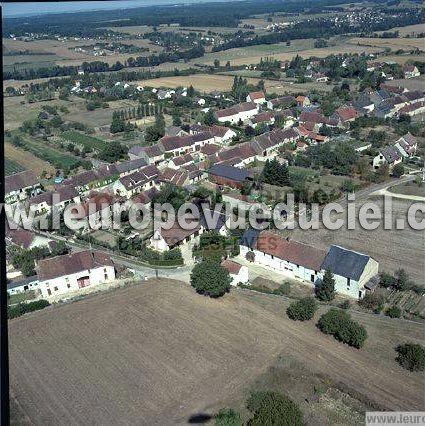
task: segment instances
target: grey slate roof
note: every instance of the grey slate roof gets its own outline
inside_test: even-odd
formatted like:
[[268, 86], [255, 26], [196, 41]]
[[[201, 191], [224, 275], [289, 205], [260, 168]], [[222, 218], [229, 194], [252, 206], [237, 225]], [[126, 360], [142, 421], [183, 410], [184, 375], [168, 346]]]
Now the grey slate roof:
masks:
[[332, 273], [340, 276], [358, 281], [363, 273], [364, 269], [370, 258], [369, 256], [347, 249], [334, 245], [332, 245], [322, 264], [322, 269], [330, 269]]
[[240, 169], [235, 167], [221, 164], [214, 164], [208, 171], [209, 174], [229, 179], [236, 181], [242, 182], [252, 177], [250, 172], [244, 169]]
[[254, 248], [256, 244], [258, 238], [260, 234], [260, 230], [252, 229], [254, 228], [248, 228], [250, 229], [246, 229], [240, 240], [240, 245], [245, 246], [250, 248]]

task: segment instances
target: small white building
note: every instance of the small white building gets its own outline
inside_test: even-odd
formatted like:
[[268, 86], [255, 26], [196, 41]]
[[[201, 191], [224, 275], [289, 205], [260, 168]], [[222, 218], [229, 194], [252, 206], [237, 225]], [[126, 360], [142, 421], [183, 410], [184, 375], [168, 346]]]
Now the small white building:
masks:
[[374, 157], [373, 162], [373, 169], [377, 169], [384, 164], [388, 164], [390, 169], [391, 169], [396, 165], [402, 162], [402, 155], [396, 146], [387, 146], [380, 151], [378, 155]]
[[247, 266], [243, 266], [236, 262], [229, 259], [225, 259], [220, 265], [225, 268], [229, 273], [232, 280], [231, 283], [232, 286], [237, 286], [239, 283], [246, 284], [249, 282], [249, 271]]
[[59, 295], [63, 295], [72, 291], [77, 291], [89, 286], [94, 286], [115, 280], [116, 276], [115, 266], [108, 254], [102, 252], [87, 250], [66, 255], [40, 260], [36, 268], [39, 282], [38, 287], [43, 298], [47, 298]]
[[259, 91], [255, 92], [251, 92], [247, 95], [246, 100], [246, 102], [253, 102], [257, 104], [263, 104], [266, 102], [266, 98], [264, 92], [262, 91]]
[[155, 250], [162, 252], [170, 250], [177, 247], [183, 248], [183, 246], [188, 247], [189, 245], [193, 245], [199, 242], [199, 237], [204, 231], [204, 229], [198, 222], [193, 229], [183, 229], [176, 221], [170, 229], [165, 229], [161, 228], [155, 230], [153, 235], [150, 240], [150, 246]]

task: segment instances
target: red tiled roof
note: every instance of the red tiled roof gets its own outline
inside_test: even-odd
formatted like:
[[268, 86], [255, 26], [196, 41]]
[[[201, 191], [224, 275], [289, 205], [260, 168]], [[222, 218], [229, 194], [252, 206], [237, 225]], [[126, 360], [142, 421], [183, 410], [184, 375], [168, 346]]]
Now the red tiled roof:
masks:
[[86, 250], [87, 251], [78, 252], [66, 255], [58, 256], [52, 258], [41, 260], [39, 261], [37, 266], [38, 276], [40, 281], [45, 281], [96, 268], [106, 266], [112, 266], [114, 265], [109, 255], [103, 252]]
[[25, 188], [34, 186], [38, 183], [35, 174], [30, 170], [19, 172], [5, 177], [5, 193], [7, 194], [13, 191], [16, 191]]
[[242, 266], [240, 264], [228, 259], [225, 259], [221, 264], [221, 266], [225, 268], [230, 274], [237, 275], [239, 272]]
[[257, 92], [251, 92], [250, 91], [249, 96], [252, 101], [255, 100], [265, 98], [265, 95], [263, 91], [259, 91]]
[[255, 246], [256, 249], [264, 253], [275, 256], [294, 264], [303, 266], [312, 270], [320, 270], [327, 252], [309, 245], [285, 238], [269, 231], [264, 231], [260, 233]]

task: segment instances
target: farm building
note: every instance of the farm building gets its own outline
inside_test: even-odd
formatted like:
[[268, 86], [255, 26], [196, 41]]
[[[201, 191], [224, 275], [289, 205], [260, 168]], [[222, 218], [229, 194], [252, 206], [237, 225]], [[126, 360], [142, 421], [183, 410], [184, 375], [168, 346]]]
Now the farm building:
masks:
[[153, 235], [150, 240], [150, 246], [155, 250], [162, 252], [170, 250], [174, 248], [186, 246], [190, 243], [198, 243], [200, 234], [204, 233], [204, 228], [199, 223], [193, 224], [192, 229], [183, 229], [176, 220], [171, 228], [167, 229], [161, 228], [155, 230]]
[[332, 245], [325, 258], [321, 268], [324, 270], [329, 269], [333, 273], [335, 281], [335, 289], [338, 293], [346, 295], [351, 297], [360, 299], [364, 297], [366, 291], [365, 287], [371, 279], [378, 275], [379, 264], [376, 260], [364, 254], [334, 245]]
[[326, 268], [332, 271], [335, 281], [335, 290], [339, 293], [357, 299], [363, 298], [366, 293], [369, 284], [378, 274], [379, 263], [367, 255], [334, 245], [327, 251], [316, 248], [312, 246], [283, 237], [270, 231], [262, 231], [247, 229], [240, 241], [240, 255], [251, 262], [282, 273], [288, 277], [317, 285], [321, 284]]
[[108, 254], [102, 252], [86, 250], [84, 251], [42, 260], [39, 261], [36, 268], [39, 281], [38, 287], [43, 297], [46, 298], [53, 296], [65, 294], [71, 291], [75, 291], [89, 286], [93, 286], [114, 280], [116, 276], [115, 266]]

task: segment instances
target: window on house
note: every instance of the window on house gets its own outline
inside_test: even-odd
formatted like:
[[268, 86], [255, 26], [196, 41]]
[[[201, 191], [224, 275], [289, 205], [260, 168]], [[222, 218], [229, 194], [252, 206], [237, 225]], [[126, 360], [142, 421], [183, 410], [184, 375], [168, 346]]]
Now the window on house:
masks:
[[58, 287], [56, 285], [54, 288], [54, 291], [58, 291]]
[[70, 288], [71, 286], [68, 282], [67, 284], [67, 288]]

